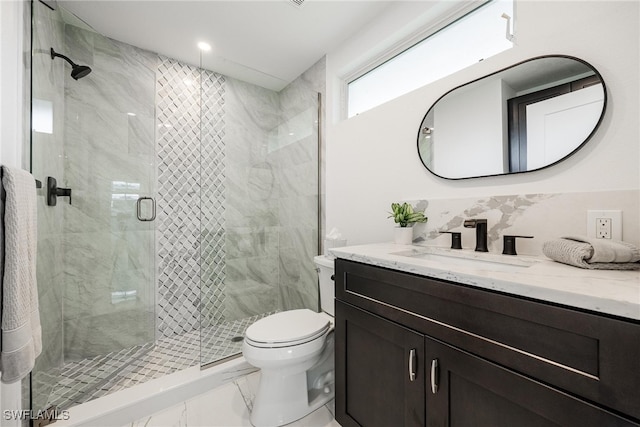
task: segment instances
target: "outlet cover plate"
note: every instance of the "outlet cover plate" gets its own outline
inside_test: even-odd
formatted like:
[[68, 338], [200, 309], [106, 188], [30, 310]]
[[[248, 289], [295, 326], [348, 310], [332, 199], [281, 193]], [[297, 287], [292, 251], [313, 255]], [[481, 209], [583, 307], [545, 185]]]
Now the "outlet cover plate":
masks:
[[597, 222], [598, 218], [611, 218], [611, 239], [615, 240], [622, 241], [622, 210], [587, 210], [587, 237], [597, 238]]

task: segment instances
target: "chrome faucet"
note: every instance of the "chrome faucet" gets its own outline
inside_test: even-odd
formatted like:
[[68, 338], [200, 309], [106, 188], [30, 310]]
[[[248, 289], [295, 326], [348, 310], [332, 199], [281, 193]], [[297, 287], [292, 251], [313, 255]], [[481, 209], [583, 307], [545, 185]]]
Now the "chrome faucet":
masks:
[[470, 220], [465, 220], [463, 224], [465, 228], [476, 228], [476, 244], [475, 251], [482, 252], [488, 252], [487, 243], [487, 219], [468, 219]]

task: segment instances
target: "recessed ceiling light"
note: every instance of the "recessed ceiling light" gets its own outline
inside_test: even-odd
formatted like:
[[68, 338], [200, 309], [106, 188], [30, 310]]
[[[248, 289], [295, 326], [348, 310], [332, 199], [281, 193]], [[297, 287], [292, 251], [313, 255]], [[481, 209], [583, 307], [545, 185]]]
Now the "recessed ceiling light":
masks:
[[210, 51], [212, 46], [205, 42], [198, 42], [198, 44], [197, 45], [200, 50], [205, 51]]

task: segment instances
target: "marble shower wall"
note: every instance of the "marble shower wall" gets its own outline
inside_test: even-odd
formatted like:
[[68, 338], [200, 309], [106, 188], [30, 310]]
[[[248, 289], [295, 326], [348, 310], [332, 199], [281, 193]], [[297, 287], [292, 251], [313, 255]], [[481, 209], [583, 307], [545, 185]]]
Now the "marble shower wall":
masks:
[[269, 162], [268, 156], [273, 130], [277, 128], [280, 119], [278, 93], [234, 79], [228, 78], [225, 104], [226, 178], [226, 287], [225, 310], [226, 320], [234, 320], [279, 309], [279, 296], [278, 257], [279, 235], [278, 201], [279, 185], [276, 181], [275, 165]]
[[325, 63], [323, 59], [278, 93], [229, 78], [225, 106], [226, 176], [226, 227], [227, 267], [225, 307], [225, 320], [234, 320], [269, 312], [303, 307], [317, 309], [317, 277], [313, 260], [318, 250], [318, 92], [324, 89], [323, 78]]
[[490, 252], [502, 253], [504, 235], [532, 235], [534, 239], [517, 239], [517, 253], [524, 255], [542, 255], [542, 246], [545, 241], [568, 235], [587, 235], [586, 226], [587, 210], [623, 210], [623, 240], [640, 246], [640, 202], [637, 191], [617, 191], [578, 193], [534, 194], [495, 196], [476, 198], [417, 200], [410, 201], [419, 208], [426, 208], [426, 214], [429, 218], [427, 224], [416, 224], [414, 232], [414, 243], [425, 245], [450, 246], [450, 236], [438, 233], [445, 230], [462, 232], [462, 248], [475, 248], [475, 229], [467, 229], [463, 227], [463, 221], [468, 218], [486, 218], [488, 222], [488, 247]]
[[326, 60], [323, 58], [280, 92], [281, 123], [278, 128], [279, 149], [270, 151], [269, 155], [270, 161], [277, 165], [277, 180], [280, 184], [279, 211], [280, 230], [279, 261], [280, 295], [282, 309], [309, 308], [318, 309], [318, 278], [312, 258], [319, 253], [318, 237], [324, 234], [322, 219], [318, 215], [323, 194], [318, 197], [320, 185], [318, 173], [319, 162], [324, 146], [319, 129], [323, 105], [318, 98], [318, 94], [324, 94]]
[[155, 80], [156, 56], [125, 44], [115, 42], [90, 30], [66, 24], [63, 51], [77, 63], [89, 65], [93, 71], [89, 76], [77, 81], [65, 74], [64, 177], [58, 178], [58, 186], [72, 188], [73, 204], [63, 197], [55, 208], [64, 212], [64, 352], [66, 361], [86, 358], [153, 341], [155, 337], [155, 282], [154, 278], [155, 240], [153, 223], [139, 221], [136, 216], [136, 200], [141, 196], [153, 197], [156, 191], [154, 125]]

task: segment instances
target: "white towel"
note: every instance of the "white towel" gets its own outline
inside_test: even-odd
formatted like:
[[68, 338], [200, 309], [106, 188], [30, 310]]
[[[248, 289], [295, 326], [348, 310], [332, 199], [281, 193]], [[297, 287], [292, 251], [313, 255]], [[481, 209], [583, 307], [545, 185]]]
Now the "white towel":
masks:
[[0, 359], [1, 380], [6, 384], [21, 380], [33, 369], [36, 357], [40, 354], [42, 345], [36, 279], [37, 219], [37, 210], [35, 178], [24, 170], [2, 166], [2, 188], [0, 196], [0, 210], [3, 216], [0, 231], [0, 252], [2, 304]]
[[564, 236], [561, 238], [579, 242], [590, 244], [593, 252], [590, 258], [585, 260], [589, 263], [631, 263], [640, 261], [640, 252], [638, 248], [631, 244], [626, 242], [611, 240], [591, 238], [583, 236]]
[[542, 250], [545, 255], [555, 261], [587, 269], [628, 270], [640, 270], [640, 250], [632, 244], [626, 242], [616, 241], [605, 241], [601, 239], [594, 239], [582, 236], [566, 236], [559, 239], [544, 242]]

